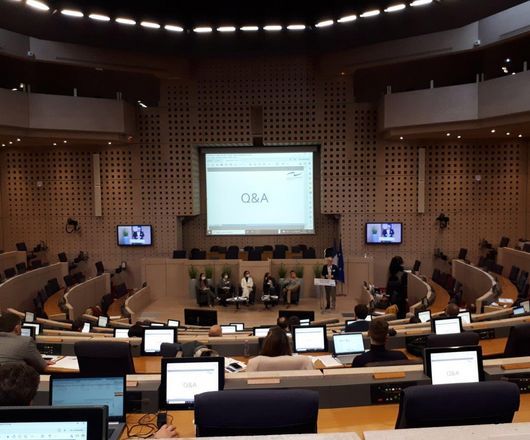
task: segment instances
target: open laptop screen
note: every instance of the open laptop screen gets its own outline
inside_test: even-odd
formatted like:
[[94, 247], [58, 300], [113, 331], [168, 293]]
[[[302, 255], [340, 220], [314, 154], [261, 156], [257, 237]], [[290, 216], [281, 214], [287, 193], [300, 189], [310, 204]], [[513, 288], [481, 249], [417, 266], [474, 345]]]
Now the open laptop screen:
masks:
[[333, 337], [334, 354], [335, 356], [348, 354], [352, 354], [364, 352], [364, 345], [362, 333], [350, 333], [334, 334]]
[[99, 406], [106, 405], [108, 408], [108, 416], [110, 421], [116, 421], [121, 422], [125, 421], [125, 376], [88, 376], [72, 374], [66, 374], [62, 375], [52, 375], [50, 379], [50, 405], [55, 406], [87, 406], [94, 405]]
[[100, 327], [107, 327], [108, 323], [108, 317], [104, 316], [99, 316], [98, 319], [97, 326]]
[[418, 312], [417, 316], [421, 323], [425, 323], [431, 321], [431, 311], [429, 310], [424, 310], [426, 311], [422, 311]]
[[128, 338], [129, 336], [129, 329], [127, 328], [114, 328], [114, 337], [117, 338]]
[[253, 330], [253, 335], [257, 337], [266, 337], [268, 334], [270, 327], [254, 327]]
[[40, 334], [40, 330], [41, 328], [40, 324], [31, 322], [23, 322], [23, 324], [22, 325], [26, 327], [34, 327], [35, 329], [35, 335], [39, 335]]
[[459, 316], [454, 318], [444, 318], [434, 319], [432, 322], [433, 329], [435, 334], [450, 334], [461, 333], [462, 329], [461, 319]]
[[231, 323], [228, 325], [235, 325], [236, 327], [236, 331], [244, 331], [244, 323]]
[[162, 343], [172, 343], [176, 342], [177, 328], [172, 327], [168, 328], [151, 327], [144, 330], [144, 335], [142, 341], [142, 355], [160, 355], [160, 348]]
[[224, 388], [224, 357], [202, 357], [200, 358], [163, 358], [162, 363], [159, 407], [166, 409], [190, 409], [194, 407], [195, 396], [202, 393], [212, 391], [218, 391]]
[[463, 325], [466, 324], [470, 324], [472, 321], [471, 317], [471, 313], [468, 311], [463, 311], [465, 312], [460, 312], [458, 315], [459, 318], [460, 316]]
[[178, 320], [168, 319], [166, 325], [168, 327], [180, 327], [180, 320]]
[[237, 329], [235, 325], [221, 325], [222, 334], [236, 333]]
[[483, 374], [482, 357], [482, 351], [480, 346], [467, 346], [463, 347], [443, 348], [425, 348], [425, 360], [426, 374], [431, 377], [433, 385], [444, 384], [479, 382], [482, 378]]
[[327, 345], [326, 326], [304, 326], [302, 327], [294, 327], [293, 332], [293, 339], [294, 351], [298, 353], [303, 352], [312, 352], [327, 351]]
[[99, 440], [107, 438], [107, 407], [63, 407], [59, 408], [36, 406], [26, 406], [24, 407], [6, 407], [0, 408], [0, 439], [20, 439], [37, 440], [44, 439]]

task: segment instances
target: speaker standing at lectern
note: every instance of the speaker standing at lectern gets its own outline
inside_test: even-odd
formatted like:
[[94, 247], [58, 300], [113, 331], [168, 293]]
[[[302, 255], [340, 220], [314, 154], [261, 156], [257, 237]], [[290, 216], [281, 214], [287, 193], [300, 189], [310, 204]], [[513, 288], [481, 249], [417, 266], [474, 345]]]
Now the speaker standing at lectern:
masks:
[[[323, 267], [322, 272], [322, 277], [326, 279], [335, 280], [338, 274], [338, 266], [333, 263], [333, 257], [326, 257], [326, 263]], [[326, 298], [326, 309], [330, 309], [330, 304], [333, 311], [336, 305], [336, 286], [325, 286]]]

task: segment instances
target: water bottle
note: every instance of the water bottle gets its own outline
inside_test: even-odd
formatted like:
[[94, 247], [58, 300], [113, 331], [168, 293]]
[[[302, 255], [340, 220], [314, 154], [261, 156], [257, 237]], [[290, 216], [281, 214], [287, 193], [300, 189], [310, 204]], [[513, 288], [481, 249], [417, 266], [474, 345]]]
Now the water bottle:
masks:
[[245, 357], [249, 357], [250, 355], [249, 345], [249, 341], [247, 340], [245, 340], [244, 343], [244, 353], [243, 353]]

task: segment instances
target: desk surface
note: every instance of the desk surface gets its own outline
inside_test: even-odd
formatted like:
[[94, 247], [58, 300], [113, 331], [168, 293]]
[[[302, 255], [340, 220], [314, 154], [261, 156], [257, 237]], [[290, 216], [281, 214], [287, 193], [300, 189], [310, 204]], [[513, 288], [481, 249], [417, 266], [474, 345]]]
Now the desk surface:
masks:
[[[390, 405], [376, 405], [342, 408], [320, 409], [318, 419], [318, 433], [356, 432], [362, 439], [365, 431], [387, 430], [394, 430], [395, 422], [397, 418], [398, 404]], [[194, 416], [193, 411], [173, 411], [168, 414], [173, 416], [173, 423], [176, 427], [180, 437], [195, 437]], [[514, 422], [530, 422], [530, 394], [522, 394], [521, 399], [520, 410], [515, 414]], [[391, 431], [392, 437], [378, 436], [371, 435], [364, 437], [368, 440], [391, 439], [407, 440], [412, 439], [420, 439], [445, 440], [448, 436], [418, 436], [410, 437], [410, 430], [405, 430], [401, 432], [409, 432], [409, 437], [396, 435], [397, 431]], [[132, 414], [127, 416], [127, 424], [134, 424], [142, 415]], [[460, 436], [453, 439], [468, 439], [473, 437]], [[527, 427], [526, 433], [530, 432], [530, 426]], [[122, 439], [127, 439], [126, 435], [122, 435]], [[498, 425], [502, 427], [511, 425]], [[477, 440], [484, 437], [478, 436]], [[496, 432], [500, 434], [502, 430]]]
[[58, 291], [52, 295], [45, 301], [44, 306], [44, 310], [47, 316], [51, 316], [63, 313], [58, 304], [59, 300], [63, 298], [65, 290], [64, 288]]

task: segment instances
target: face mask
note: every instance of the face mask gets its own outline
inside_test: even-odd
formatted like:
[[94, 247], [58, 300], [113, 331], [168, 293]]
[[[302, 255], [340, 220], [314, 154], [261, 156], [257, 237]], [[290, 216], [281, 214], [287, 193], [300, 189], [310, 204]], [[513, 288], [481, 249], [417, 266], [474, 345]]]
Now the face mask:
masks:
[[204, 276], [202, 276], [201, 279], [204, 280], [207, 278]]
[[227, 280], [228, 278], [227, 274], [226, 276], [225, 274], [224, 279]]

